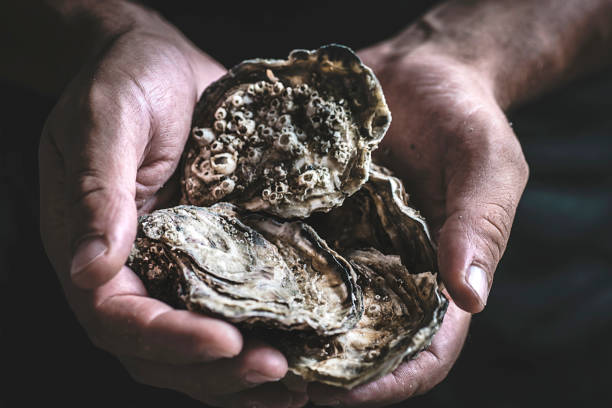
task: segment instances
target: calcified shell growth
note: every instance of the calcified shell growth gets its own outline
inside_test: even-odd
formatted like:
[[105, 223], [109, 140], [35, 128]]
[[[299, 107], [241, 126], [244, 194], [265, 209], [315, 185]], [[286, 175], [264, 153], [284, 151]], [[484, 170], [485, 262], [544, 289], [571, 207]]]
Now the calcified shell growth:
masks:
[[386, 254], [395, 254], [400, 256], [404, 265], [408, 266], [411, 273], [419, 273], [427, 271], [437, 271], [436, 255], [425, 219], [413, 208], [409, 205], [409, 197], [405, 191], [402, 182], [383, 167], [372, 163], [368, 182], [354, 195], [347, 199], [342, 207], [337, 208], [326, 214], [317, 214], [310, 218], [309, 222], [330, 245], [340, 251], [373, 247]]
[[208, 208], [182, 206], [156, 211], [140, 218], [138, 235], [127, 264], [142, 277], [150, 293], [172, 304], [193, 310], [217, 314], [233, 322], [256, 323], [287, 329], [313, 329], [322, 334], [342, 332], [355, 325], [362, 313], [362, 297], [355, 283], [356, 276], [350, 264], [327, 246], [309, 226], [300, 222], [280, 222], [258, 214], [240, 214], [237, 208], [227, 203], [221, 203]]
[[216, 314], [245, 327], [283, 330], [259, 332], [286, 354], [291, 371], [307, 380], [348, 388], [376, 379], [392, 371], [406, 358], [410, 358], [429, 345], [440, 326], [448, 303], [437, 284], [435, 254], [424, 219], [411, 207], [401, 182], [382, 168], [372, 165], [368, 182], [341, 206], [329, 212], [310, 217], [305, 221], [285, 222], [263, 214], [248, 212], [228, 203], [218, 203], [209, 208], [183, 206], [157, 211], [141, 218], [138, 236], [128, 263], [143, 279], [150, 293], [176, 306]]
[[348, 259], [358, 276], [358, 284], [363, 294], [364, 313], [357, 325], [344, 333], [329, 337], [312, 336], [306, 333], [286, 336], [278, 344], [288, 357], [291, 371], [310, 381], [320, 381], [331, 385], [349, 388], [380, 377], [392, 371], [406, 358], [410, 358], [428, 346], [441, 324], [448, 302], [441, 292], [436, 279], [437, 267], [435, 253], [424, 219], [409, 205], [409, 199], [400, 180], [394, 177], [384, 168], [372, 164], [368, 182], [356, 194], [346, 199], [343, 205], [329, 212], [311, 217], [308, 221], [332, 247]]
[[263, 211], [286, 218], [307, 216], [314, 211], [326, 211], [341, 204], [345, 197], [354, 193], [367, 179], [372, 150], [376, 147], [390, 124], [390, 115], [377, 79], [349, 48], [332, 44], [314, 51], [294, 50], [287, 60], [248, 60], [231, 69], [229, 73], [207, 88], [197, 105], [193, 120], [193, 128], [184, 159], [184, 171], [182, 179], [183, 203], [206, 206], [222, 200], [233, 202], [252, 211]]
[[349, 252], [347, 256], [359, 276], [358, 283], [363, 290], [364, 314], [355, 327], [344, 333], [329, 337], [322, 337], [306, 333], [286, 335], [278, 345], [288, 357], [291, 370], [308, 381], [317, 381], [340, 387], [351, 388], [362, 383], [378, 378], [392, 371], [406, 358], [410, 358], [427, 346], [440, 325], [446, 308], [446, 300], [438, 290], [434, 273], [426, 272], [412, 275], [401, 262], [399, 256], [384, 255], [375, 249], [371, 249]]
[[142, 278], [150, 294], [175, 306], [214, 315], [238, 324], [242, 329], [256, 332], [285, 353], [291, 371], [305, 379], [348, 388], [382, 377], [429, 345], [441, 323], [448, 304], [437, 282], [436, 252], [424, 219], [411, 207], [402, 183], [387, 170], [371, 163], [371, 151], [377, 147], [391, 119], [378, 80], [348, 48], [331, 44], [314, 51], [296, 50], [285, 60], [249, 60], [239, 64], [205, 90], [194, 112], [192, 132], [182, 159], [182, 202], [186, 205], [160, 210], [140, 218], [137, 238], [127, 264]]

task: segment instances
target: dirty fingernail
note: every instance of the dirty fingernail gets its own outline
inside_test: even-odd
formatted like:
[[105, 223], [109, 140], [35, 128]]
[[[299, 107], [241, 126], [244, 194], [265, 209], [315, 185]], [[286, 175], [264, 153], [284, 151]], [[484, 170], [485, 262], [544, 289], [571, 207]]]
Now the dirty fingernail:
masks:
[[99, 257], [105, 254], [108, 248], [102, 237], [93, 237], [87, 238], [80, 242], [75, 252], [72, 260], [70, 272], [72, 277], [80, 273], [89, 265]]
[[488, 279], [485, 271], [481, 268], [475, 265], [471, 265], [468, 270], [467, 277], [467, 282], [478, 295], [480, 298], [483, 304], [487, 304], [488, 292]]
[[252, 384], [260, 384], [266, 382], [273, 382], [281, 380], [279, 379], [281, 378], [276, 378], [264, 375], [264, 374], [254, 371], [250, 372], [249, 372], [243, 377], [245, 382]]

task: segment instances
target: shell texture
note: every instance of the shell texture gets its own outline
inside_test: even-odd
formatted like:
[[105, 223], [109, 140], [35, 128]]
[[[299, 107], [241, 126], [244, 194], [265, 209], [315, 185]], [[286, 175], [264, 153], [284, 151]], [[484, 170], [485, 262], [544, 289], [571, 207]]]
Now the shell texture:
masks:
[[287, 60], [248, 60], [231, 69], [229, 73], [208, 87], [195, 108], [192, 132], [183, 156], [181, 187], [183, 205], [154, 212], [139, 218], [139, 231], [127, 264], [144, 280], [150, 295], [175, 306], [216, 315], [260, 334], [286, 354], [290, 371], [308, 380], [349, 388], [383, 376], [428, 346], [442, 322], [448, 304], [437, 278], [436, 250], [424, 219], [412, 208], [401, 181], [384, 168], [371, 163], [371, 152], [381, 140], [391, 120], [379, 83], [370, 70], [346, 47], [332, 44], [313, 51], [294, 50]]
[[283, 222], [258, 214], [241, 215], [236, 207], [228, 203], [220, 203], [208, 208], [182, 206], [159, 210], [140, 218], [138, 235], [127, 264], [143, 278], [151, 294], [175, 305], [198, 311], [220, 315], [231, 321], [249, 324], [260, 324], [287, 329], [311, 329], [325, 335], [345, 331], [359, 320], [362, 312], [362, 297], [355, 283], [356, 277], [351, 265], [334, 251], [307, 225], [301, 222]]
[[404, 265], [408, 266], [412, 274], [429, 271], [433, 272], [437, 271], [436, 254], [425, 219], [413, 208], [409, 205], [409, 197], [399, 179], [391, 175], [391, 172], [384, 167], [372, 164], [368, 181], [361, 190], [346, 200], [342, 206], [326, 214], [316, 214], [308, 220], [318, 233], [335, 248], [341, 252], [353, 249], [373, 247], [386, 254], [395, 254], [400, 256]]
[[342, 206], [324, 214], [318, 214], [307, 220], [332, 246], [350, 262], [358, 276], [358, 283], [363, 295], [364, 314], [355, 327], [344, 333], [328, 337], [315, 337], [305, 333], [288, 337], [278, 344], [288, 357], [291, 371], [308, 380], [349, 388], [380, 377], [392, 371], [406, 358], [410, 358], [428, 346], [441, 324], [448, 304], [437, 281], [435, 249], [431, 242], [425, 221], [409, 204], [409, 199], [400, 180], [392, 176], [388, 170], [372, 164], [368, 181], [359, 192], [347, 199]]
[[340, 387], [349, 388], [380, 377], [392, 371], [406, 358], [410, 358], [429, 345], [433, 336], [440, 326], [447, 304], [446, 300], [438, 289], [435, 274], [428, 272], [412, 275], [401, 262], [399, 256], [385, 255], [373, 248], [348, 252], [347, 257], [359, 275], [358, 283], [363, 291], [364, 314], [355, 327], [343, 333], [328, 337], [317, 336], [307, 333], [286, 335], [278, 345], [288, 357], [290, 370], [308, 381], [317, 381]]
[[184, 155], [182, 181], [182, 203], [207, 206], [219, 201], [229, 201], [251, 211], [262, 211], [285, 218], [305, 218], [315, 211], [326, 211], [341, 204], [344, 198], [356, 192], [367, 179], [372, 150], [376, 148], [388, 128], [391, 118], [379, 83], [374, 75], [349, 48], [338, 45], [328, 45], [313, 51], [293, 50], [287, 60], [252, 59], [242, 62], [205, 90], [194, 112], [192, 132]]

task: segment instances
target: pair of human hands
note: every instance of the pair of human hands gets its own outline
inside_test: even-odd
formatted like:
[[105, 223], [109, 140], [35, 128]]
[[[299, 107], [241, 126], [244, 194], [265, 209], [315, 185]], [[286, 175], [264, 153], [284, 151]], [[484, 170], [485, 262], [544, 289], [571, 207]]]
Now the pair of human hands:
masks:
[[113, 38], [96, 58], [85, 65], [64, 92], [45, 124], [40, 145], [41, 227], [43, 242], [70, 304], [94, 344], [116, 356], [138, 382], [180, 391], [213, 406], [299, 407], [309, 399], [318, 404], [387, 405], [427, 391], [445, 377], [461, 350], [469, 326], [470, 314], [483, 310], [495, 269], [506, 244], [517, 204], [526, 182], [527, 168], [519, 145], [488, 84], [475, 68], [422, 46], [401, 57], [388, 55], [384, 46], [373, 47], [359, 54], [379, 77], [394, 119], [376, 158], [401, 176], [415, 203], [429, 221], [437, 243], [440, 272], [451, 299], [447, 315], [431, 346], [414, 360], [402, 364], [390, 375], [348, 391], [313, 383], [279, 382], [288, 370], [283, 354], [223, 321], [184, 310], [178, 310], [149, 297], [140, 279], [124, 265], [136, 233], [137, 215], [171, 204], [178, 192], [175, 171], [189, 133], [192, 110], [203, 88], [226, 72], [222, 66], [198, 50], [173, 29], [152, 32], [133, 29]]

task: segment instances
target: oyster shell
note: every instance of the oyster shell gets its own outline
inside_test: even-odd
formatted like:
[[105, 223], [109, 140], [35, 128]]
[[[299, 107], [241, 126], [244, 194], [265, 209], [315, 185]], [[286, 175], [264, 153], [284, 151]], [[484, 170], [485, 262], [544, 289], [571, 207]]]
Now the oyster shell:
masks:
[[[140, 218], [139, 233], [127, 264], [142, 277], [151, 295], [174, 305], [213, 314], [260, 332], [287, 354], [290, 370], [308, 380], [349, 388], [390, 373], [403, 359], [412, 357], [428, 345], [441, 324], [448, 304], [437, 281], [436, 253], [426, 223], [416, 210], [412, 209], [402, 183], [387, 170], [371, 163], [371, 151], [376, 148], [390, 124], [390, 114], [377, 79], [350, 49], [333, 44], [313, 51], [294, 50], [286, 60], [248, 59], [206, 89], [195, 109], [192, 130], [182, 161], [182, 202], [206, 207], [181, 206], [158, 211]], [[304, 221], [282, 221], [273, 217], [308, 218]]]
[[383, 167], [372, 165], [369, 179], [360, 191], [345, 200], [342, 206], [324, 214], [316, 214], [307, 220], [338, 252], [350, 261], [358, 276], [358, 282], [363, 294], [364, 314], [355, 327], [346, 332], [329, 337], [313, 336], [305, 333], [285, 337], [276, 345], [284, 351], [289, 361], [290, 370], [307, 380], [348, 388], [379, 378], [392, 371], [406, 358], [410, 358], [428, 346], [441, 324], [448, 304], [437, 281], [436, 255], [425, 220], [411, 207], [402, 183]]
[[151, 295], [162, 299], [172, 304], [194, 310], [221, 315], [230, 321], [248, 324], [258, 323], [285, 329], [312, 329], [326, 335], [345, 331], [354, 326], [362, 314], [362, 298], [352, 266], [334, 251], [307, 225], [301, 222], [283, 222], [258, 214], [243, 214], [232, 204], [220, 203], [208, 208], [181, 206], [156, 211], [140, 218], [138, 235], [127, 264], [142, 277]]
[[399, 256], [384, 255], [375, 249], [351, 251], [347, 257], [359, 275], [358, 282], [363, 291], [365, 312], [355, 327], [346, 332], [330, 337], [317, 336], [305, 333], [285, 335], [278, 345], [288, 358], [290, 370], [308, 381], [317, 381], [349, 389], [361, 384], [381, 377], [392, 371], [406, 358], [410, 358], [429, 345], [433, 336], [441, 324], [448, 302], [437, 288], [436, 275], [430, 272], [411, 274], [401, 262]]
[[341, 254], [353, 249], [373, 247], [385, 254], [400, 255], [403, 264], [409, 268], [411, 273], [437, 272], [436, 252], [433, 245], [428, 227], [420, 213], [409, 205], [409, 197], [404, 188], [403, 183], [384, 167], [372, 163], [368, 181], [358, 192], [346, 200], [342, 206], [324, 214], [315, 214], [308, 221], [322, 237]]
[[341, 204], [344, 198], [356, 192], [367, 179], [372, 150], [376, 148], [388, 128], [391, 118], [380, 86], [374, 75], [349, 48], [337, 45], [328, 45], [313, 51], [293, 50], [287, 60], [252, 59], [242, 62], [206, 89], [195, 109], [192, 132], [184, 156], [182, 180], [182, 202], [206, 207], [221, 200], [233, 202], [251, 211], [263, 211], [286, 218], [309, 216], [314, 211], [326, 211]]

